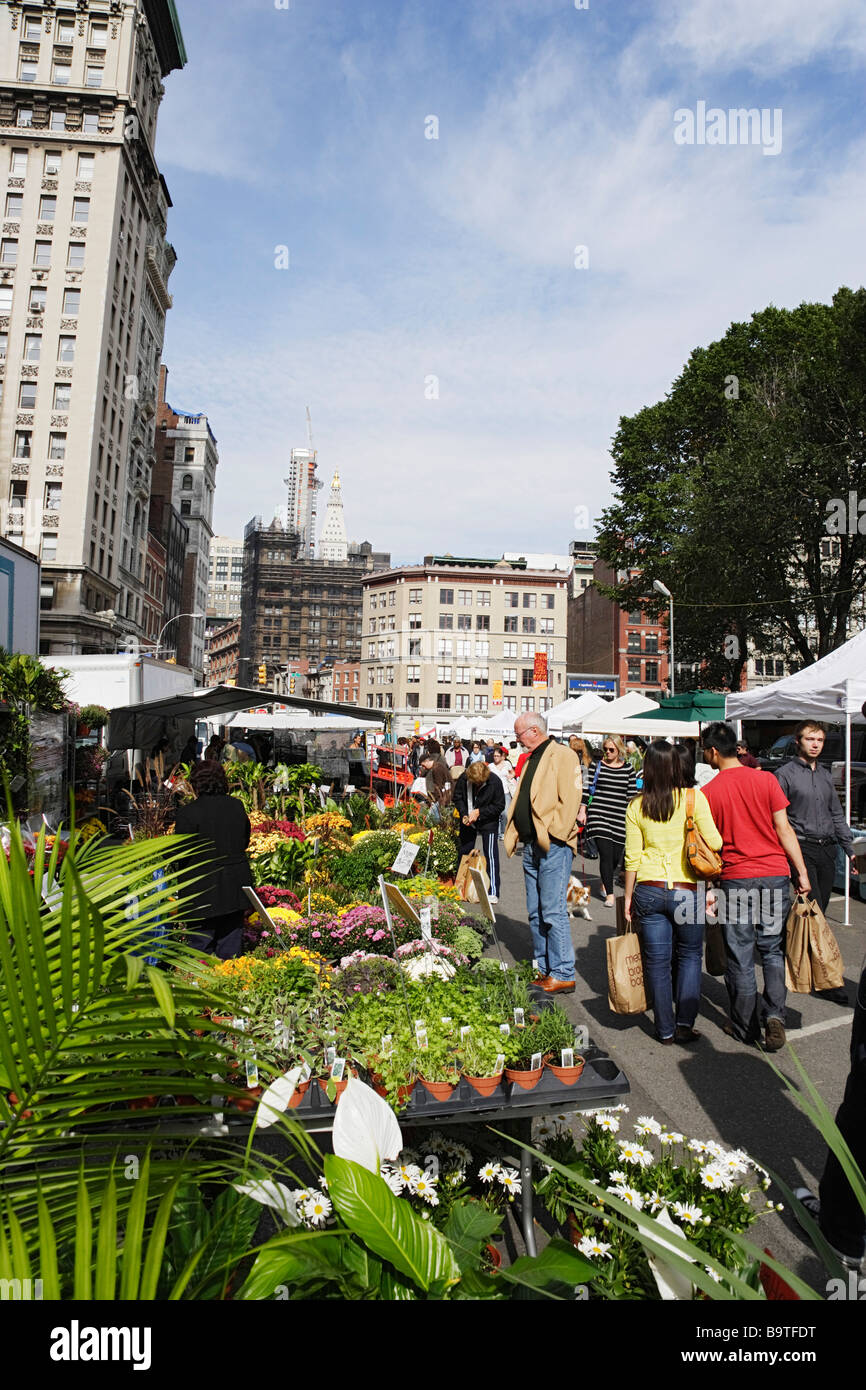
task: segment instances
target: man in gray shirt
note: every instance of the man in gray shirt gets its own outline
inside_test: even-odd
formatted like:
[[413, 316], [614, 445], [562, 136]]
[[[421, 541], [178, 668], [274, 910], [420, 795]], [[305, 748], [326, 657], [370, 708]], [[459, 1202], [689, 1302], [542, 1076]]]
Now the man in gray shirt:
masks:
[[[815, 721], [803, 721], [794, 732], [797, 754], [775, 772], [789, 803], [788, 816], [800, 846], [812, 886], [812, 895], [822, 912], [826, 912], [835, 877], [836, 845], [840, 844], [848, 858], [854, 863], [852, 851], [853, 838], [827, 767], [817, 761], [825, 743], [825, 728]], [[821, 992], [823, 997], [847, 1004], [848, 998], [844, 989]]]

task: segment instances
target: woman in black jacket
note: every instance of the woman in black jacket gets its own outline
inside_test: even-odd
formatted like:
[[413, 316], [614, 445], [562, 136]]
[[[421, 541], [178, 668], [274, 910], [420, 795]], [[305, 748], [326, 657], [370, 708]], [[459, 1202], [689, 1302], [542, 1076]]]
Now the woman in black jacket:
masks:
[[226, 775], [220, 763], [204, 761], [195, 766], [189, 779], [197, 800], [179, 808], [175, 822], [176, 834], [194, 834], [200, 837], [202, 866], [207, 872], [194, 886], [195, 897], [187, 911], [187, 923], [195, 932], [192, 943], [196, 949], [214, 953], [222, 960], [237, 956], [241, 950], [244, 914], [249, 906], [242, 887], [252, 884], [252, 875], [246, 854], [251, 832], [250, 822], [240, 800], [229, 795]]
[[461, 855], [466, 855], [475, 847], [476, 835], [480, 832], [490, 880], [489, 899], [492, 904], [499, 901], [500, 876], [498, 850], [498, 833], [499, 819], [505, 807], [504, 785], [499, 777], [491, 774], [490, 765], [482, 760], [469, 765], [464, 773], [453, 785], [452, 800], [461, 817], [459, 842]]

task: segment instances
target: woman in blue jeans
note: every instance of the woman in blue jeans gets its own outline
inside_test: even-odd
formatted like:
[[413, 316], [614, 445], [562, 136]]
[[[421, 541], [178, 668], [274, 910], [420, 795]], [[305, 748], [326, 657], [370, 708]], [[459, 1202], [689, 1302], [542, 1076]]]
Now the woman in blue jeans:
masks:
[[[625, 881], [625, 919], [638, 918], [641, 933], [645, 979], [653, 998], [656, 1039], [664, 1045], [693, 1042], [700, 1036], [694, 1029], [699, 1005], [705, 918], [699, 907], [696, 880], [685, 853], [685, 827], [688, 798], [694, 798], [694, 820], [709, 847], [721, 850], [722, 840], [702, 791], [685, 787], [681, 759], [673, 746], [659, 739], [648, 746], [643, 767], [643, 792], [630, 803], [626, 814]], [[675, 1002], [672, 966], [675, 951], [677, 965]]]

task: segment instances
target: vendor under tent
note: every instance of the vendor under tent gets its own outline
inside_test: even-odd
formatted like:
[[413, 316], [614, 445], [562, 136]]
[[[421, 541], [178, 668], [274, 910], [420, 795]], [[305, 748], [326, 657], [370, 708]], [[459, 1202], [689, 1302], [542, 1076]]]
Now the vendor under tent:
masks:
[[599, 711], [600, 707], [609, 708], [613, 702], [606, 702], [594, 693], [586, 692], [576, 697], [569, 698], [548, 710], [545, 715], [549, 732], [556, 734], [565, 734], [579, 731], [585, 719], [591, 714]]
[[[845, 812], [847, 823], [851, 824], [851, 724], [865, 722], [862, 710], [866, 697], [866, 628], [844, 644], [818, 661], [769, 685], [749, 691], [733, 693], [726, 698], [726, 718], [730, 720], [757, 719], [813, 719], [845, 726]], [[850, 876], [846, 867], [845, 880], [845, 926], [850, 923]]]

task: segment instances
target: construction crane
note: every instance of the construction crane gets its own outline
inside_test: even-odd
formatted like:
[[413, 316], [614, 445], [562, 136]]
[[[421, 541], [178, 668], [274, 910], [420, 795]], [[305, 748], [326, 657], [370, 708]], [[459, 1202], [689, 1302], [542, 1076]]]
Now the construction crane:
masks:
[[306, 408], [306, 417], [310, 452], [315, 458], [316, 454], [314, 445], [310, 409], [308, 405]]

